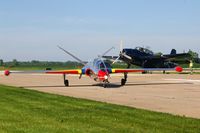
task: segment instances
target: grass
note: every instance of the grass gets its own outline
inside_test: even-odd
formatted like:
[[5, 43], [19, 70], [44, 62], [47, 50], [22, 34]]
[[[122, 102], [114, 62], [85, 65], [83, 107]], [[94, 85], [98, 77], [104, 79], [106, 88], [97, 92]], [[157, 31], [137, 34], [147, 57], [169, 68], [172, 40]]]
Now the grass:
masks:
[[79, 132], [84, 133], [98, 133], [102, 132], [107, 133], [130, 132], [161, 133], [168, 133], [179, 132], [177, 133], [193, 132], [195, 133], [200, 131], [200, 120], [196, 119], [189, 118], [154, 112], [138, 109], [93, 101], [74, 98], [50, 94], [19, 88], [0, 85], [0, 133], [9, 132], [13, 132], [20, 133], [27, 132], [34, 133], [43, 132], [52, 133], [59, 132], [68, 133], [66, 132], [73, 133]]

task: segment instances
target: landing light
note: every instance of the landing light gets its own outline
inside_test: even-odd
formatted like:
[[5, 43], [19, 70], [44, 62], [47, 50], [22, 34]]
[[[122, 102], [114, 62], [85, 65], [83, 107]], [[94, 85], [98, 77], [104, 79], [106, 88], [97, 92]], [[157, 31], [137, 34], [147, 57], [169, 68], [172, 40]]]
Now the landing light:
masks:
[[105, 74], [104, 79], [108, 79], [108, 76], [106, 75]]

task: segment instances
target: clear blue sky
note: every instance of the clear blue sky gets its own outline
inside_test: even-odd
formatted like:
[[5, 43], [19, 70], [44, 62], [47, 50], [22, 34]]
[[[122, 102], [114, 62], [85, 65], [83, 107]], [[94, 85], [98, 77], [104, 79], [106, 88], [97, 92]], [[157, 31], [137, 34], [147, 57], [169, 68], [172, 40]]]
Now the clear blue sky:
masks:
[[55, 45], [60, 45], [62, 46], [84, 60], [88, 60], [103, 52], [113, 46], [117, 48], [109, 54], [117, 54], [119, 50], [119, 45], [121, 38], [124, 42], [124, 47], [149, 46], [153, 51], [158, 52], [169, 53], [171, 48], [175, 48], [179, 52], [188, 51], [188, 48], [200, 53], [200, 0], [0, 0], [0, 58], [7, 60], [17, 59], [18, 60], [47, 60], [60, 61], [71, 60], [71, 58], [58, 49]]

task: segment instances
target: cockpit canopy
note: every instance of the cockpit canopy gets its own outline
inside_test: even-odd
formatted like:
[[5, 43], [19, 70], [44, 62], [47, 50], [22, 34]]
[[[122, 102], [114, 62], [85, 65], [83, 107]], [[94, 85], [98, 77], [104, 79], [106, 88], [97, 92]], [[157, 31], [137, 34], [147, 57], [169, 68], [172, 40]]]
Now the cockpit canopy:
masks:
[[139, 51], [144, 52], [144, 53], [153, 55], [153, 52], [150, 50], [146, 48], [140, 47], [136, 47], [135, 49]]
[[111, 65], [109, 63], [102, 61], [104, 60], [99, 59], [95, 59], [93, 63], [93, 64], [96, 68], [104, 71], [111, 68]]

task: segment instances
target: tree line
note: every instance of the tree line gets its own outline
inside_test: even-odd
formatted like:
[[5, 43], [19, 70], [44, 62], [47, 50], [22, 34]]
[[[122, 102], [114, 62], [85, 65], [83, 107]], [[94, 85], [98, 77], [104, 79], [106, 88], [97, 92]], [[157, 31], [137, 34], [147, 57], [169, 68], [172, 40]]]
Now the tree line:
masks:
[[[51, 67], [53, 66], [66, 67], [66, 66], [70, 68], [71, 67], [81, 67], [82, 65], [83, 64], [73, 61], [60, 62], [58, 61], [40, 61], [36, 60], [28, 61], [19, 61], [16, 59], [14, 59], [11, 61], [4, 62], [3, 59], [0, 59], [0, 66], [9, 67], [15, 67], [19, 66], [24, 67], [34, 67], [38, 66]], [[196, 63], [200, 63], [200, 59], [198, 53], [191, 50], [190, 50], [187, 52], [191, 55], [191, 59]], [[161, 54], [160, 52], [159, 54]]]
[[11, 60], [13, 61], [4, 62], [1, 58], [0, 61], [0, 66], [9, 67], [35, 67], [39, 66], [50, 67], [55, 66], [64, 67], [68, 66], [66, 67], [78, 67], [83, 65], [79, 63], [74, 61], [58, 62], [60, 61], [40, 61], [36, 60], [28, 61], [19, 61], [15, 59]]

